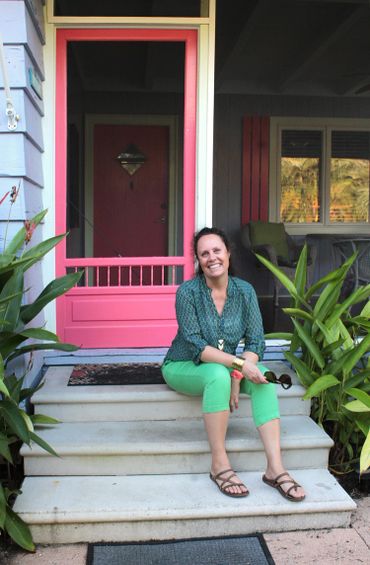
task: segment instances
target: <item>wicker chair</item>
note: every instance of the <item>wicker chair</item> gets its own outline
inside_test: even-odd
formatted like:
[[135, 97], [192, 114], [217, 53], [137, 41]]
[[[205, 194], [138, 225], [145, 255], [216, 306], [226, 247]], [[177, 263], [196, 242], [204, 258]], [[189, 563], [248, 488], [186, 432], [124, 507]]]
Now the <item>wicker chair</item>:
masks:
[[[265, 257], [275, 265], [285, 272], [289, 278], [293, 278], [301, 250], [303, 245], [298, 246], [285, 230], [284, 223], [279, 223], [258, 221], [256, 222], [251, 222], [242, 226], [240, 234], [242, 246], [252, 252], [257, 253]], [[316, 247], [310, 246], [308, 250], [307, 274], [308, 282], [312, 280], [316, 256]], [[277, 278], [273, 275], [274, 291], [274, 306], [279, 307], [279, 291], [283, 286]], [[257, 266], [261, 266], [261, 262], [257, 262]]]
[[370, 283], [370, 238], [345, 238], [341, 239], [336, 239], [333, 243], [333, 247], [338, 253], [340, 259], [347, 260], [356, 250], [358, 253], [357, 257], [352, 266], [350, 272], [350, 277], [352, 274], [353, 286], [353, 290], [357, 289], [362, 284]]

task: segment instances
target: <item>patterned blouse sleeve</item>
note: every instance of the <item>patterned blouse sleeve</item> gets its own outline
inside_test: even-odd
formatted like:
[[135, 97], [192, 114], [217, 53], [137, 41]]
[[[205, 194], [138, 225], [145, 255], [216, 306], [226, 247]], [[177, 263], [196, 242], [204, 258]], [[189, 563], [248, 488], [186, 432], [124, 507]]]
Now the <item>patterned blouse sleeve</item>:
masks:
[[249, 300], [247, 298], [247, 314], [245, 338], [244, 352], [253, 352], [257, 354], [260, 361], [262, 361], [265, 349], [265, 344], [263, 324], [260, 310], [256, 294], [252, 286], [250, 287]]
[[196, 310], [195, 305], [191, 291], [185, 288], [180, 286], [176, 295], [176, 313], [179, 331], [187, 344], [191, 355], [191, 360], [196, 364], [200, 364], [200, 356], [205, 347], [208, 345], [207, 341], [203, 337]]

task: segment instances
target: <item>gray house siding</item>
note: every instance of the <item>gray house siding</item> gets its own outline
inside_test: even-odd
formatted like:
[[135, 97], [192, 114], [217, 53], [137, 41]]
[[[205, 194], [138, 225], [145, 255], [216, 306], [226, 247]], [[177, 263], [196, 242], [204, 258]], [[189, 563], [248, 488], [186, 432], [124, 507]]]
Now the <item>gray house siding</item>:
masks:
[[[42, 197], [44, 183], [42, 161], [43, 146], [42, 127], [43, 110], [42, 85], [44, 78], [43, 51], [44, 40], [43, 25], [43, 8], [41, 0], [14, 0], [0, 2], [0, 31], [4, 47], [5, 62], [11, 95], [15, 110], [19, 117], [16, 129], [9, 131], [6, 110], [5, 81], [0, 71], [0, 198], [15, 186], [20, 188], [17, 200], [11, 208], [9, 196], [0, 207], [0, 245], [2, 251], [6, 234], [7, 242], [21, 227], [25, 219], [32, 217], [43, 208]], [[32, 301], [43, 288], [41, 267], [37, 264], [27, 275], [25, 301]], [[26, 382], [31, 382], [40, 371], [43, 357], [41, 352], [33, 360], [33, 366], [27, 374]], [[19, 375], [25, 371], [28, 359], [23, 359], [12, 367]], [[42, 237], [42, 227], [35, 233], [34, 242], [40, 241]], [[37, 324], [45, 324], [40, 314]]]

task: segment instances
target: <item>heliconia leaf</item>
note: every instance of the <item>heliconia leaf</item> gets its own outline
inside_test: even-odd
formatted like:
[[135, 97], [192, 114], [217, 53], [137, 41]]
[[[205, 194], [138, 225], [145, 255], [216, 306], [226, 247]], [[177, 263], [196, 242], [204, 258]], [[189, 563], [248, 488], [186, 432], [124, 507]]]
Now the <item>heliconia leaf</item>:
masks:
[[[13, 274], [4, 285], [1, 292], [0, 297], [1, 298], [7, 297], [9, 294], [13, 294], [13, 298], [5, 304], [5, 311], [2, 315], [2, 324], [0, 321], [0, 332], [6, 330], [4, 331], [14, 330], [18, 322], [24, 283], [24, 278], [22, 270], [16, 269]], [[8, 323], [5, 326], [4, 321]]]
[[16, 349], [13, 354], [9, 355], [6, 361], [8, 363], [15, 358], [19, 356], [32, 351], [49, 350], [54, 350], [69, 351], [67, 352], [79, 350], [80, 346], [75, 345], [66, 343], [55, 342], [51, 343], [33, 344], [28, 346], [24, 346]]
[[[20, 249], [21, 249], [25, 241], [26, 231], [25, 227], [22, 227], [13, 238], [6, 248], [5, 252], [8, 254], [14, 254]], [[36, 226], [42, 221], [46, 214], [48, 210], [44, 210], [36, 215], [30, 221], [30, 225], [35, 224]]]
[[58, 336], [54, 333], [49, 331], [42, 328], [27, 328], [29, 329], [22, 330], [19, 334], [28, 338], [44, 340], [55, 341], [59, 341], [59, 340]]
[[59, 457], [59, 456], [49, 444], [39, 436], [33, 432], [30, 432], [30, 436], [31, 440], [38, 444], [41, 447], [50, 454], [54, 456]]
[[4, 523], [4, 528], [12, 539], [21, 547], [31, 552], [35, 551], [35, 547], [32, 540], [32, 536], [29, 528], [27, 524], [8, 506], [6, 508], [6, 515]]
[[333, 375], [328, 374], [322, 376], [315, 380], [315, 381], [307, 390], [303, 398], [306, 400], [317, 396], [324, 391], [337, 385], [341, 382]]
[[22, 261], [26, 261], [23, 267], [23, 270], [27, 270], [34, 264], [37, 262], [52, 249], [59, 243], [63, 240], [66, 234], [60, 234], [62, 235], [55, 236], [39, 243], [24, 253], [22, 257]]
[[292, 320], [298, 335], [309, 351], [317, 364], [322, 370], [325, 365], [325, 361], [318, 347], [311, 337], [301, 325], [293, 319]]
[[48, 303], [69, 290], [78, 283], [84, 271], [80, 271], [78, 272], [69, 274], [58, 278], [49, 283], [32, 304], [22, 307], [21, 310], [20, 317], [25, 324], [29, 323]]
[[24, 420], [21, 415], [18, 407], [10, 400], [1, 400], [0, 407], [0, 414], [4, 419], [12, 431], [24, 442], [28, 444], [30, 438], [28, 429]]
[[315, 381], [314, 377], [311, 370], [301, 359], [297, 357], [290, 352], [286, 351], [284, 353], [285, 358], [289, 361], [297, 373], [299, 379], [303, 386], [307, 388]]
[[351, 388], [347, 390], [346, 391], [346, 392], [367, 406], [370, 412], [370, 395], [363, 391], [359, 389], [355, 388]]
[[367, 435], [367, 437], [362, 448], [360, 458], [360, 474], [361, 474], [368, 470], [370, 466], [370, 430]]

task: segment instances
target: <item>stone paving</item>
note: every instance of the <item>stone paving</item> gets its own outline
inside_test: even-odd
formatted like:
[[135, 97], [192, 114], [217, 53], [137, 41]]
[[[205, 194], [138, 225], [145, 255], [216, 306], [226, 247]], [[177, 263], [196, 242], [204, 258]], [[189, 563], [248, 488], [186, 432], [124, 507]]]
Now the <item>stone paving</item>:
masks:
[[[331, 565], [366, 564], [370, 563], [370, 496], [357, 500], [358, 507], [352, 518], [351, 526], [347, 528], [266, 534], [265, 539], [276, 565], [307, 565], [319, 562], [323, 565]], [[74, 545], [44, 546], [38, 546], [36, 553], [31, 554], [15, 549], [0, 556], [2, 565], [67, 565], [86, 565], [87, 544], [72, 544]]]

